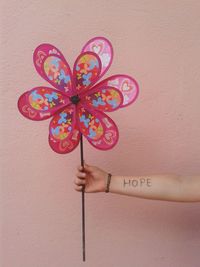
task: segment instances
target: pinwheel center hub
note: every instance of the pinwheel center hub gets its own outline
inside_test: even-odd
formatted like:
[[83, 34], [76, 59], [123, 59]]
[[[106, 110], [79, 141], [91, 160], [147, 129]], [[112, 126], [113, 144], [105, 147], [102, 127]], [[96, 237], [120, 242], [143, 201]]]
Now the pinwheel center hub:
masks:
[[81, 100], [80, 99], [78, 95], [73, 95], [75, 96], [70, 97], [70, 101], [74, 104], [77, 105], [75, 104], [79, 104], [77, 103]]

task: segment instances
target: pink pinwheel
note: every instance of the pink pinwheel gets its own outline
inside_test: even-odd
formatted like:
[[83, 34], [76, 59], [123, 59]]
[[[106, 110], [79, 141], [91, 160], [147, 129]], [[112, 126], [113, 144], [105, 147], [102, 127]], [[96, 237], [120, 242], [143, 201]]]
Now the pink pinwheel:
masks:
[[73, 73], [70, 69], [69, 65], [60, 51], [52, 45], [48, 44], [41, 44], [35, 50], [33, 58], [35, 67], [38, 73], [56, 89], [44, 86], [35, 87], [21, 95], [18, 101], [18, 107], [21, 113], [27, 118], [33, 120], [44, 120], [52, 117], [49, 128], [49, 144], [54, 151], [61, 154], [70, 152], [76, 148], [79, 143], [81, 134], [95, 147], [102, 150], [110, 149], [118, 142], [118, 129], [113, 120], [104, 113], [113, 111], [126, 106], [134, 102], [138, 94], [138, 84], [134, 79], [126, 75], [115, 75], [108, 78], [95, 85], [95, 84], [107, 71], [112, 63], [113, 55], [113, 49], [111, 43], [106, 39], [102, 37], [97, 37], [88, 41], [83, 48], [81, 53], [76, 60], [73, 69]]
[[[26, 118], [34, 120], [44, 120], [53, 117], [50, 123], [49, 130], [49, 144], [54, 151], [61, 154], [68, 153], [75, 149], [80, 142], [81, 164], [84, 168], [83, 157], [83, 145], [82, 136], [84, 135], [91, 145], [99, 149], [104, 150], [110, 149], [117, 143], [119, 135], [117, 125], [103, 112], [110, 112], [126, 106], [134, 102], [137, 97], [139, 88], [137, 83], [132, 77], [125, 75], [115, 75], [108, 78], [95, 85], [96, 82], [104, 75], [111, 65], [113, 57], [113, 49], [111, 43], [106, 39], [102, 37], [97, 37], [88, 41], [83, 48], [81, 53], [76, 60], [72, 72], [62, 53], [55, 47], [49, 44], [41, 44], [35, 50], [33, 58], [35, 67], [38, 73], [56, 89], [43, 86], [36, 87], [28, 91], [21, 95], [18, 101], [18, 106], [19, 110]], [[85, 261], [85, 216], [84, 185], [82, 188], [82, 223], [83, 261]]]

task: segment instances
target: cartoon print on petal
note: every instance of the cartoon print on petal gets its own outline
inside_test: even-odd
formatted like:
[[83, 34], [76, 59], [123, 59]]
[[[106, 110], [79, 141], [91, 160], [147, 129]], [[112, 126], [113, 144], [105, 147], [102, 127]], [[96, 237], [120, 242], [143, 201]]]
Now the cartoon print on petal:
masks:
[[88, 106], [102, 111], [107, 112], [113, 111], [119, 108], [123, 102], [123, 96], [121, 92], [117, 89], [112, 87], [106, 86], [98, 87], [97, 85], [96, 87], [83, 96], [83, 100]]
[[127, 75], [121, 74], [117, 75], [114, 75], [102, 81], [94, 87], [110, 86], [113, 87], [117, 89], [122, 93], [123, 97], [123, 103], [121, 104], [121, 108], [126, 107], [126, 106], [131, 104], [132, 103], [137, 99], [139, 91], [139, 86], [136, 80], [131, 77]]
[[56, 114], [50, 123], [50, 128], [49, 126], [50, 134], [54, 139], [58, 140], [62, 140], [66, 138], [70, 135], [73, 128], [74, 120], [74, 108], [71, 104], [70, 106], [66, 107], [63, 111], [58, 114]]
[[62, 106], [67, 103], [67, 99], [64, 99], [64, 97], [61, 93], [50, 88], [40, 87], [39, 87], [30, 91], [30, 93], [28, 99], [30, 104], [34, 109], [39, 110], [47, 110], [57, 106]]
[[101, 69], [101, 63], [99, 58], [95, 53], [89, 52], [85, 52], [87, 53], [80, 54], [78, 58], [76, 60], [74, 66], [73, 73], [75, 80], [77, 94], [82, 92], [90, 87], [98, 80]]
[[86, 108], [81, 105], [80, 105], [77, 112], [78, 116], [78, 121], [79, 129], [85, 137], [90, 139], [93, 140], [97, 140], [102, 136], [104, 131], [101, 121], [96, 117], [95, 113], [92, 112]]
[[44, 74], [46, 75], [46, 79], [54, 86], [58, 89], [68, 94], [73, 92], [72, 91], [71, 71], [70, 69], [67, 63], [68, 62], [65, 62], [60, 58], [56, 55], [51, 55], [47, 57], [46, 58], [43, 62]]

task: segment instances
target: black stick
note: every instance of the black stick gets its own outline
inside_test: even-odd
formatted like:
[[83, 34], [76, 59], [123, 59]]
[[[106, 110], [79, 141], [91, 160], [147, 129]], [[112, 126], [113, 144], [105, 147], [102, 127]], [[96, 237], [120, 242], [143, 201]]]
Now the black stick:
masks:
[[[82, 249], [83, 257], [83, 261], [85, 261], [85, 186], [82, 186]], [[81, 161], [81, 165], [83, 168], [84, 170], [84, 165], [83, 148], [83, 140], [82, 135], [81, 133], [80, 140], [80, 147]]]

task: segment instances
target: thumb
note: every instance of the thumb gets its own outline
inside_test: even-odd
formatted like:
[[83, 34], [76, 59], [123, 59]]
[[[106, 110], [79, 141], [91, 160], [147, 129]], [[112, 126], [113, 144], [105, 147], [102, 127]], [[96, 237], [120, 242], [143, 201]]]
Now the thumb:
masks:
[[92, 172], [93, 170], [93, 166], [90, 165], [85, 163], [84, 161], [84, 170], [86, 170], [88, 172]]

